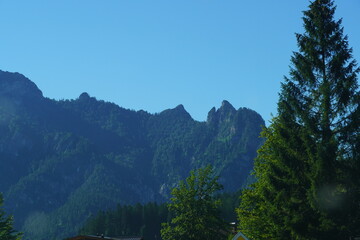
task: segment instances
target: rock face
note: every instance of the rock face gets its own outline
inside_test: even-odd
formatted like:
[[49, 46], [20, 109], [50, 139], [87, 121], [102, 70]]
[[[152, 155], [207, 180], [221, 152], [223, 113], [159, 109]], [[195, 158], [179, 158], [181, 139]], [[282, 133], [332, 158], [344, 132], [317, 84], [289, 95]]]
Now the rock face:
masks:
[[113, 208], [117, 203], [128, 204], [152, 201], [164, 201], [168, 199], [170, 189], [187, 176], [190, 170], [210, 164], [214, 166], [226, 191], [236, 191], [244, 184], [253, 166], [253, 160], [262, 141], [258, 136], [264, 123], [260, 115], [250, 109], [242, 108], [236, 110], [229, 102], [224, 101], [219, 109], [211, 109], [206, 122], [195, 122], [182, 105], [169, 109], [157, 114], [150, 114], [144, 111], [133, 111], [122, 108], [114, 104], [98, 100], [87, 93], [83, 93], [75, 100], [56, 101], [45, 98], [35, 84], [20, 74], [0, 71], [0, 192], [4, 193], [6, 210], [15, 215], [17, 228], [25, 232], [25, 239], [61, 239], [76, 232], [86, 219], [100, 209]]

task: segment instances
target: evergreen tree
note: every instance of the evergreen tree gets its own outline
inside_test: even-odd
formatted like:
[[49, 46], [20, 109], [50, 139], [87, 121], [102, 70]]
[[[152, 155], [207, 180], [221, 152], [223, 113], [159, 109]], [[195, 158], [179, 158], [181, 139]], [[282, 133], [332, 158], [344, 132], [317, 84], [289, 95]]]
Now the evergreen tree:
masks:
[[213, 177], [212, 166], [207, 167], [196, 171], [191, 171], [190, 175], [185, 181], [181, 181], [178, 187], [173, 189], [172, 192], [173, 197], [171, 199], [172, 203], [169, 204], [169, 210], [173, 212], [175, 216], [170, 223], [164, 223], [161, 232], [162, 239], [167, 240], [195, 240], [212, 239], [217, 240], [222, 239], [226, 239], [226, 224], [220, 217], [220, 213], [218, 207], [220, 202], [214, 198], [214, 194], [223, 187], [218, 182], [218, 177]]
[[316, 0], [310, 3], [309, 10], [305, 11], [303, 17], [305, 33], [296, 35], [299, 51], [294, 53], [291, 59], [290, 77], [282, 84], [278, 106], [278, 115], [263, 133], [266, 141], [260, 150], [255, 165], [255, 174], [258, 180], [251, 188], [244, 191], [238, 212], [241, 230], [255, 239], [346, 239], [359, 233], [360, 219], [360, 184], [358, 176], [360, 172], [359, 146], [360, 120], [360, 98], [357, 79], [359, 69], [348, 44], [348, 38], [343, 33], [342, 20], [334, 20], [335, 7], [332, 0]]
[[4, 210], [2, 209], [3, 201], [2, 195], [0, 193], [0, 239], [3, 240], [17, 240], [21, 239], [21, 234], [16, 232], [13, 228], [13, 218], [10, 216], [6, 216], [6, 214]]

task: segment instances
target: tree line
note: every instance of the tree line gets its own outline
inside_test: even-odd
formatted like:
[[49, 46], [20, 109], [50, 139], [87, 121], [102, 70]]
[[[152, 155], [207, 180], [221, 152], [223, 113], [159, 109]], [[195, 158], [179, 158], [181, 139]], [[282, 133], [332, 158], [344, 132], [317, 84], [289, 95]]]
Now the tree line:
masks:
[[239, 196], [240, 192], [234, 193], [217, 193], [222, 187], [218, 182], [218, 177], [214, 175], [212, 167], [210, 166], [192, 171], [186, 180], [179, 183], [179, 186], [173, 189], [172, 194], [171, 203], [165, 203], [161, 204], [153, 203], [130, 205], [118, 205], [116, 209], [107, 211], [101, 211], [89, 220], [78, 234], [85, 235], [126, 236], [142, 236], [146, 240], [169, 239], [193, 239], [195, 235], [198, 237], [194, 239], [215, 239], [217, 237], [229, 234], [229, 223], [236, 220], [235, 208], [239, 203]]

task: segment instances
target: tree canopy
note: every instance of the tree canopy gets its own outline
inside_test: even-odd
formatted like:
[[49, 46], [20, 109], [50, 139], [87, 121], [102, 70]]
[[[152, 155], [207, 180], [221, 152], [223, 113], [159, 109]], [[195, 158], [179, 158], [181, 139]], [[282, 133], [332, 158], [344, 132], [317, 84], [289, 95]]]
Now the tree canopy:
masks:
[[360, 186], [359, 180], [360, 166], [359, 155], [360, 109], [359, 105], [360, 99], [357, 76], [359, 72], [356, 61], [352, 58], [352, 50], [349, 46], [348, 37], [343, 33], [342, 20], [335, 20], [334, 15], [336, 8], [332, 0], [315, 0], [310, 3], [308, 11], [304, 11], [303, 21], [305, 33], [296, 35], [299, 49], [291, 58], [290, 76], [282, 83], [278, 105], [278, 115], [263, 133], [266, 141], [259, 151], [255, 164], [255, 175], [258, 181], [242, 193], [242, 201], [238, 210], [240, 229], [253, 239], [345, 239], [359, 234], [360, 216], [359, 192]]
[[211, 166], [199, 169], [195, 171], [191, 171], [189, 176], [185, 181], [181, 181], [178, 187], [174, 188], [172, 191], [172, 195], [171, 202], [168, 206], [170, 211], [173, 212], [174, 216], [170, 223], [164, 223], [161, 232], [162, 239], [167, 240], [189, 240], [218, 239], [226, 239], [226, 224], [220, 217], [219, 206], [220, 202], [214, 198], [214, 194], [218, 191], [222, 189], [222, 187], [218, 182], [218, 177], [213, 175], [213, 171]]

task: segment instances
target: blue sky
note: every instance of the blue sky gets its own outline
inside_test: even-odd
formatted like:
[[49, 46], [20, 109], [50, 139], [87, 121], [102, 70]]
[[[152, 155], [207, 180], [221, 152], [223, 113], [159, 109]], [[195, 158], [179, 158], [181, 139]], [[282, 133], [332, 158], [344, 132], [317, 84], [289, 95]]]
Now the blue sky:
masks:
[[[227, 100], [237, 108], [248, 107], [258, 112], [268, 121], [276, 111], [279, 87], [284, 75], [288, 74], [291, 53], [297, 50], [294, 32], [302, 32], [302, 11], [307, 9], [308, 1], [300, 0], [262, 0], [254, 1], [232, 0], [100, 0], [0, 0], [0, 70], [20, 72], [36, 83], [46, 97], [57, 99], [75, 99], [84, 91], [101, 100], [113, 102], [123, 107], [136, 110], [142, 109], [154, 113], [182, 104], [194, 119], [203, 121], [212, 107], [220, 107], [222, 100]], [[356, 59], [360, 62], [360, 0], [337, 0], [337, 17], [343, 17], [343, 25]]]

